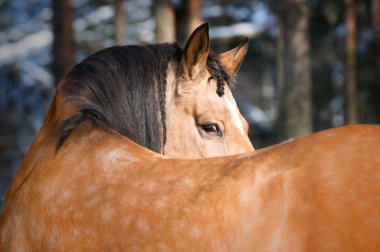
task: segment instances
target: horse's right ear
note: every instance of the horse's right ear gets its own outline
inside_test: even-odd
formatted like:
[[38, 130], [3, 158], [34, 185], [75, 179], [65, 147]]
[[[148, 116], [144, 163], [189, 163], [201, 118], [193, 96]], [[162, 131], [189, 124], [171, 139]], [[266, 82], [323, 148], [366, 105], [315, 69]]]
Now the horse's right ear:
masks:
[[187, 79], [191, 80], [197, 77], [205, 67], [210, 50], [209, 33], [209, 27], [207, 23], [205, 23], [196, 28], [191, 35], [187, 42], [185, 46], [182, 60], [183, 64], [184, 75]]

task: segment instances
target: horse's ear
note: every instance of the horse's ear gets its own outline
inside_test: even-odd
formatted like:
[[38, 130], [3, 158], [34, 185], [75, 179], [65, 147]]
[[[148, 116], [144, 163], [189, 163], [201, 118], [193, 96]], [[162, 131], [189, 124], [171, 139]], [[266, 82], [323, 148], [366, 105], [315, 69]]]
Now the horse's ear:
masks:
[[246, 54], [248, 47], [248, 38], [246, 37], [237, 47], [231, 50], [226, 52], [219, 55], [218, 56], [219, 60], [226, 72], [230, 75], [234, 74], [239, 68]]
[[182, 59], [184, 71], [184, 75], [189, 79], [193, 79], [205, 68], [210, 49], [209, 36], [208, 31], [209, 33], [209, 27], [207, 23], [205, 23], [196, 28], [191, 35], [186, 44], [184, 50], [183, 59]]

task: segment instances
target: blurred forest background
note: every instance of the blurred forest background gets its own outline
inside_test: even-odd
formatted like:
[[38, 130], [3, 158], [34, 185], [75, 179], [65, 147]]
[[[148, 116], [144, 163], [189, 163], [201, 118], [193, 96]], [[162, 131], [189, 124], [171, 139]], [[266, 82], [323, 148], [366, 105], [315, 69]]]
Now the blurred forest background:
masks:
[[250, 136], [256, 149], [291, 138], [328, 128], [353, 123], [380, 123], [380, 0], [231, 0], [70, 0], [0, 0], [0, 194], [2, 196], [41, 124], [55, 90], [55, 85], [72, 66], [97, 50], [117, 44], [134, 44], [178, 41], [183, 44], [193, 29], [203, 22], [210, 23], [210, 35], [214, 51], [221, 53], [237, 45], [244, 36], [251, 38], [248, 54], [239, 72], [238, 84], [234, 91], [239, 107], [251, 126]]

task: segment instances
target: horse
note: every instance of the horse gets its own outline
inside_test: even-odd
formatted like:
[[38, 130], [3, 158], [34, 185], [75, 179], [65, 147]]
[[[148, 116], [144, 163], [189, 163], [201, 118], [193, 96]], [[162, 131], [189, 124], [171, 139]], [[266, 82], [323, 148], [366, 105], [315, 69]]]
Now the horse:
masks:
[[172, 159], [146, 149], [106, 126], [95, 126], [86, 120], [73, 131], [55, 157], [42, 159], [7, 202], [0, 224], [1, 240], [0, 246], [2, 251], [346, 251], [378, 251], [380, 247], [380, 134], [380, 126], [348, 126], [325, 131], [256, 151], [232, 156], [201, 159]]
[[235, 48], [227, 52], [217, 55], [210, 51], [209, 30], [207, 23], [198, 27], [191, 35], [183, 49], [178, 43], [137, 46], [112, 47], [94, 54], [73, 68], [59, 86], [39, 136], [52, 136], [58, 150], [74, 129], [83, 121], [88, 119], [99, 121], [146, 148], [170, 157], [181, 158], [194, 158], [230, 155], [253, 150], [253, 147], [247, 135], [248, 128], [247, 123], [240, 113], [230, 89], [235, 84], [235, 75], [246, 54], [248, 46], [247, 37]]
[[248, 124], [240, 112], [233, 97], [231, 90], [236, 81], [236, 74], [246, 54], [248, 46], [247, 37], [234, 49], [217, 55], [210, 50], [209, 27], [206, 23], [194, 30], [183, 48], [177, 43], [169, 44], [118, 46], [105, 49], [94, 54], [78, 64], [65, 76], [58, 86], [54, 97], [45, 119], [18, 171], [8, 191], [10, 196], [43, 158], [53, 158], [74, 130], [84, 121], [90, 120], [96, 124], [104, 124], [122, 135], [151, 150], [172, 158], [198, 158], [229, 155], [255, 150], [248, 137]]
[[[42, 128], [34, 142], [6, 196], [3, 213], [0, 219], [0, 250], [8, 251], [185, 251], [377, 251], [380, 247], [380, 160], [377, 156], [380, 152], [380, 125], [346, 126], [317, 133], [263, 149], [254, 151], [247, 145], [248, 152], [219, 157], [213, 153], [206, 158], [188, 160], [180, 146], [168, 148], [171, 128], [168, 123], [166, 146], [162, 133], [159, 143], [162, 151], [157, 151], [131, 138], [113, 124], [109, 117], [104, 118], [104, 112], [95, 106], [87, 106], [78, 111], [76, 97], [68, 96], [66, 100], [55, 98]], [[214, 83], [211, 69], [201, 75], [198, 68], [181, 70], [175, 82], [184, 86], [175, 85], [175, 95], [165, 100], [165, 104], [182, 104], [186, 115], [191, 118], [200, 108], [189, 108], [191, 103], [184, 98], [189, 94], [188, 79], [198, 75], [208, 79], [194, 84], [212, 86], [218, 101], [224, 100], [228, 113], [234, 119], [229, 126], [218, 118], [206, 127], [198, 126], [198, 134], [210, 141], [221, 141], [232, 128], [244, 132], [243, 119], [236, 121], [238, 113], [232, 113], [230, 104], [225, 99], [228, 91], [218, 78]], [[173, 62], [188, 66], [199, 61], [206, 40], [200, 38], [208, 32], [204, 26], [194, 32], [185, 46], [183, 55]], [[231, 62], [244, 50], [244, 42], [229, 55]], [[231, 69], [223, 65], [227, 75], [231, 77], [239, 63]], [[69, 92], [60, 86], [55, 97], [61, 97]], [[167, 122], [171, 121], [169, 114], [177, 109], [167, 107]], [[191, 148], [188, 137], [183, 139], [183, 146]], [[191, 49], [187, 46], [190, 41], [198, 41], [196, 46]], [[166, 155], [168, 150], [174, 151], [172, 157]], [[80, 78], [78, 84], [80, 91], [83, 82]], [[201, 126], [201, 116], [195, 124]], [[161, 120], [160, 132], [165, 131]], [[71, 105], [65, 107], [63, 100]], [[169, 73], [166, 79], [171, 81]], [[225, 94], [221, 96], [223, 86]], [[203, 99], [197, 95], [194, 99]]]

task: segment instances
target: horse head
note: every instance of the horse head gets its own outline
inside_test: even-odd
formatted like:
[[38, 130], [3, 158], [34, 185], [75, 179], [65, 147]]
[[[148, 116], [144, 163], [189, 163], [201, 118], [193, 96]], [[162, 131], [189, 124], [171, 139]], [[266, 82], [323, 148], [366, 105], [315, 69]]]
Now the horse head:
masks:
[[40, 133], [52, 140], [58, 151], [70, 135], [83, 121], [90, 120], [96, 125], [100, 123], [143, 146], [151, 150], [170, 157], [193, 158], [229, 155], [254, 150], [247, 135], [248, 126], [238, 109], [230, 89], [233, 84], [235, 75], [246, 53], [248, 44], [246, 39], [235, 49], [219, 55], [210, 52], [210, 44], [207, 24], [202, 24], [192, 34], [183, 49], [178, 43], [137, 46], [122, 46], [107, 48], [92, 55], [75, 66], [65, 77], [58, 86], [56, 94]]
[[191, 158], [217, 156], [235, 154], [254, 150], [247, 136], [248, 127], [247, 123], [239, 111], [230, 89], [233, 83], [233, 79], [246, 53], [248, 45], [247, 38], [237, 47], [225, 53], [218, 55], [211, 54], [208, 30], [208, 25], [204, 24], [197, 28], [192, 34], [186, 44], [179, 64], [176, 71], [170, 72], [177, 73], [177, 77], [169, 76], [169, 82], [168, 91], [166, 96], [167, 104], [167, 141], [164, 147], [165, 154], [172, 157]]

